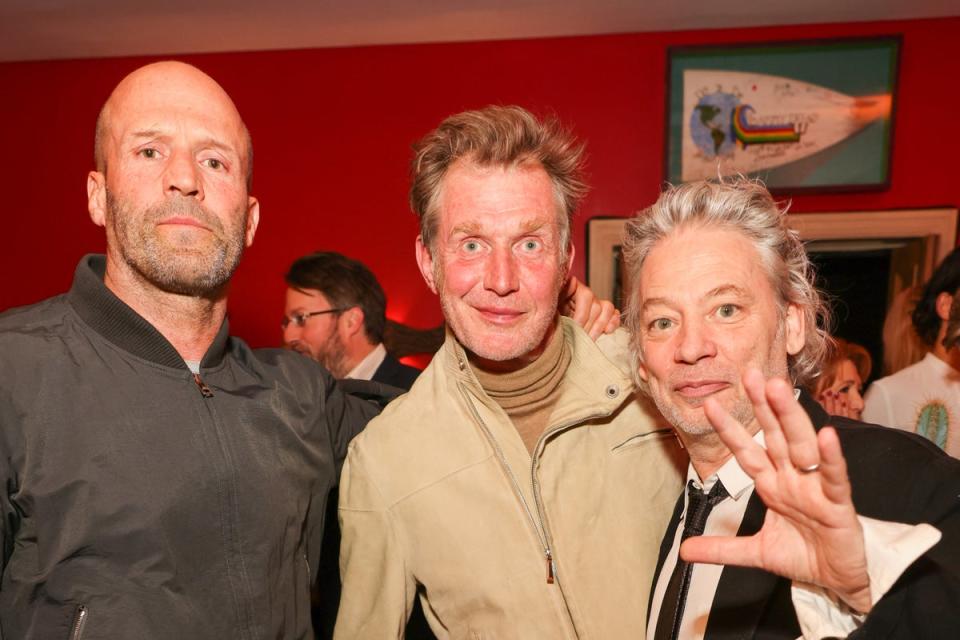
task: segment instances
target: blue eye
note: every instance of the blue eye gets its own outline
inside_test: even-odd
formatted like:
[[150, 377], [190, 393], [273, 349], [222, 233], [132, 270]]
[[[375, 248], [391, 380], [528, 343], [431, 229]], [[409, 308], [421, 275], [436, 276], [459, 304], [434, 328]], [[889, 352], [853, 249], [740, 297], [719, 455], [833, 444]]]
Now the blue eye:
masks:
[[468, 252], [477, 252], [480, 248], [480, 244], [475, 241], [466, 241], [463, 246], [464, 250]]

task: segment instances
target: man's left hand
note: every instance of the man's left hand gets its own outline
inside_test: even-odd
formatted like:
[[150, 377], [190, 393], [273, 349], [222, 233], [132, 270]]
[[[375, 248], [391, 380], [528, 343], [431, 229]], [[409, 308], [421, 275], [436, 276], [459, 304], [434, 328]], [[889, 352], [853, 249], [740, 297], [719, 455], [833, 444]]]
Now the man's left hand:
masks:
[[706, 416], [746, 473], [754, 479], [756, 491], [767, 507], [764, 525], [758, 533], [749, 537], [698, 537], [687, 540], [681, 548], [681, 555], [686, 561], [757, 567], [795, 581], [816, 584], [831, 591], [855, 611], [866, 613], [872, 606], [863, 535], [852, 501], [845, 459], [835, 430], [827, 426], [816, 432], [789, 384], [781, 379], [766, 380], [758, 370], [749, 370], [742, 378], [757, 420], [764, 432], [765, 449], [755, 442], [748, 431], [712, 398], [704, 403]]
[[570, 276], [565, 291], [561, 292], [560, 313], [572, 318], [579, 325], [595, 340], [605, 333], [613, 333], [620, 325], [620, 313], [610, 301], [598, 299], [592, 290], [582, 283], [580, 283], [576, 277]]

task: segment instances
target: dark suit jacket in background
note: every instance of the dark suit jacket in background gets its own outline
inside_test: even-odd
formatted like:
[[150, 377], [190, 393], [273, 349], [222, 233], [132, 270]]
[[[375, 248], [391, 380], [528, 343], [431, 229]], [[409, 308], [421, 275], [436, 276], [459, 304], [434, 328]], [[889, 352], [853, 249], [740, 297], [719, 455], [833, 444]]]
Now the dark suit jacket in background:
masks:
[[[800, 401], [817, 429], [828, 423], [836, 427], [846, 459], [857, 513], [870, 518], [913, 524], [925, 522], [937, 527], [944, 537], [915, 563], [902, 576], [872, 610], [863, 626], [849, 637], [867, 639], [940, 639], [960, 637], [960, 461], [948, 456], [932, 443], [912, 433], [830, 416], [810, 396], [801, 393]], [[791, 599], [790, 581], [758, 569], [728, 566], [723, 569], [706, 627], [705, 640], [742, 638], [794, 640], [801, 634]], [[750, 498], [738, 536], [754, 535], [762, 526], [766, 509], [756, 492]], [[657, 577], [671, 546], [683, 504], [682, 495], [661, 546]]]
[[386, 384], [406, 390], [410, 389], [421, 371], [413, 367], [403, 364], [391, 355], [388, 352], [384, 360], [375, 372], [371, 379], [374, 381]]
[[[321, 552], [319, 572], [317, 580], [318, 592], [314, 600], [313, 619], [316, 637], [321, 640], [332, 638], [342, 586], [339, 571], [339, 553], [341, 537], [338, 521], [338, 488], [334, 487], [328, 498], [324, 534]], [[403, 364], [388, 353], [370, 380], [402, 389], [409, 390], [421, 370]], [[424, 617], [419, 599], [417, 597], [404, 636], [409, 640], [432, 640], [434, 637]]]

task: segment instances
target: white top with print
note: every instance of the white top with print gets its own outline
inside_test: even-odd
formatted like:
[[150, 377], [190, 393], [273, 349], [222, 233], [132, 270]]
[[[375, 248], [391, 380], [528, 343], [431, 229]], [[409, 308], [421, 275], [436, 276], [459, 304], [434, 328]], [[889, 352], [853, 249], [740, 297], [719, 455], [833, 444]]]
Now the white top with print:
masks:
[[865, 394], [865, 408], [862, 415], [863, 421], [902, 429], [920, 434], [932, 441], [952, 456], [960, 459], [960, 372], [929, 352], [924, 359], [890, 376], [875, 381]]

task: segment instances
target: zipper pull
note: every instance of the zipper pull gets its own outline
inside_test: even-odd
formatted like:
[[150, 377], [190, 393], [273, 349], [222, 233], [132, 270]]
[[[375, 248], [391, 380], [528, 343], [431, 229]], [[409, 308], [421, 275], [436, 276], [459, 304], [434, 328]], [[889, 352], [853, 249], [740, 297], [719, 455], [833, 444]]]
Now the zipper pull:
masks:
[[214, 395], [212, 391], [203, 381], [198, 373], [193, 373], [193, 378], [203, 397], [210, 398]]
[[554, 584], [555, 580], [555, 569], [552, 556], [552, 553], [548, 548], [545, 553], [546, 558], [547, 576], [546, 580], [548, 584]]
[[83, 631], [88, 613], [86, 606], [80, 604], [77, 608], [72, 627], [70, 636], [70, 640], [80, 640], [82, 636]]

